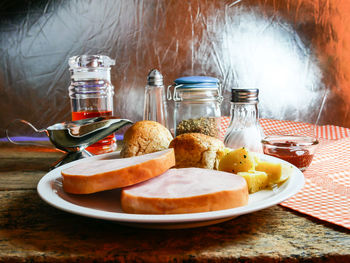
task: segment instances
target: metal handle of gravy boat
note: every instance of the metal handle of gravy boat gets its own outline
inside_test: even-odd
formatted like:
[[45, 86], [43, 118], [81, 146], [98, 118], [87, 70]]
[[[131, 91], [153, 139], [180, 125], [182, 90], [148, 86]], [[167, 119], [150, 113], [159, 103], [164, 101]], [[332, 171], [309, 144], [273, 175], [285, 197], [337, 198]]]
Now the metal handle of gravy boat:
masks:
[[5, 130], [6, 136], [9, 142], [10, 142], [17, 145], [32, 145], [44, 147], [48, 147], [52, 148], [51, 144], [44, 144], [33, 142], [28, 141], [24, 142], [21, 142], [15, 141], [11, 138], [9, 134], [10, 128], [14, 124], [19, 122], [29, 126], [30, 127], [37, 133], [45, 133], [47, 136], [47, 130], [45, 129], [37, 129], [34, 125], [27, 121], [22, 119], [16, 119], [12, 120]]

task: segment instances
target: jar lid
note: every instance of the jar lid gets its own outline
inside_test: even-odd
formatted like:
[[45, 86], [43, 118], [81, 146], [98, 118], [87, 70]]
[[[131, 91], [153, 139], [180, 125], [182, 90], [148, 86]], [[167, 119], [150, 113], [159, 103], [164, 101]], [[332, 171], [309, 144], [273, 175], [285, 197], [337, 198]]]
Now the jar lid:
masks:
[[187, 76], [185, 77], [181, 77], [175, 80], [174, 82], [176, 86], [181, 85], [181, 88], [218, 88], [219, 81], [217, 78], [205, 76]]
[[259, 89], [232, 89], [232, 97], [231, 102], [246, 103], [258, 103], [258, 101]]
[[115, 65], [115, 60], [112, 59], [107, 56], [103, 55], [82, 55], [80, 56], [76, 56], [70, 57], [68, 63], [71, 69], [78, 68], [108, 68], [113, 65]]

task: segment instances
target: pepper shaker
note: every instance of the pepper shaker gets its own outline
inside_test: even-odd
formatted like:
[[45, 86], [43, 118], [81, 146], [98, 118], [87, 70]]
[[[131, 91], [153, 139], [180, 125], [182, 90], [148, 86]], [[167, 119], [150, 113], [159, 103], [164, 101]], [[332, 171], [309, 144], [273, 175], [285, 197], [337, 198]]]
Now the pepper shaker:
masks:
[[145, 88], [144, 103], [144, 107], [143, 120], [149, 120], [156, 121], [163, 125], [163, 126], [167, 126], [167, 110], [164, 91], [163, 78], [162, 74], [156, 69], [152, 69], [149, 73], [147, 77], [147, 84]]

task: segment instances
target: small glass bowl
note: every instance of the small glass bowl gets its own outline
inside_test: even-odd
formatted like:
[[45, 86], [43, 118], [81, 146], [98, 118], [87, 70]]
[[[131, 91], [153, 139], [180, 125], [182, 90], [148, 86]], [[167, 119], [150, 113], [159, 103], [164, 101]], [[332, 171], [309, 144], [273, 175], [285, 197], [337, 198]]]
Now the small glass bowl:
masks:
[[284, 160], [296, 166], [302, 171], [309, 167], [311, 163], [319, 141], [315, 138], [306, 136], [294, 135], [271, 135], [273, 136], [268, 136], [263, 139], [262, 142], [264, 154], [276, 157]]

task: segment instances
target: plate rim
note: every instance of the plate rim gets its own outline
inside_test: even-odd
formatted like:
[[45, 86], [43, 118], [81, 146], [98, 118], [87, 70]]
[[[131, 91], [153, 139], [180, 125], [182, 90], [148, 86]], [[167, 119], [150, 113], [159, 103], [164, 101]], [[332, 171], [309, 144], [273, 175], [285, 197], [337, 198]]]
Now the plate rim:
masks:
[[[258, 157], [263, 157], [263, 159], [270, 159], [293, 167], [293, 172], [287, 182], [288, 184], [285, 189], [263, 200], [240, 207], [216, 211], [195, 213], [158, 215], [140, 214], [133, 214], [117, 212], [113, 212], [90, 208], [69, 202], [58, 195], [52, 185], [55, 180], [61, 176], [61, 170], [65, 169], [76, 164], [87, 160], [96, 159], [119, 157], [119, 151], [117, 152], [109, 153], [78, 160], [64, 165], [54, 169], [44, 175], [37, 184], [37, 191], [41, 199], [50, 205], [60, 210], [77, 215], [93, 218], [119, 222], [150, 224], [157, 224], [188, 223], [221, 219], [225, 218], [234, 217], [255, 212], [278, 204], [288, 199], [300, 191], [305, 184], [304, 174], [295, 166], [281, 159], [263, 154], [257, 153]], [[271, 190], [261, 190], [264, 191], [273, 191]], [[49, 195], [45, 193], [48, 191]]]

